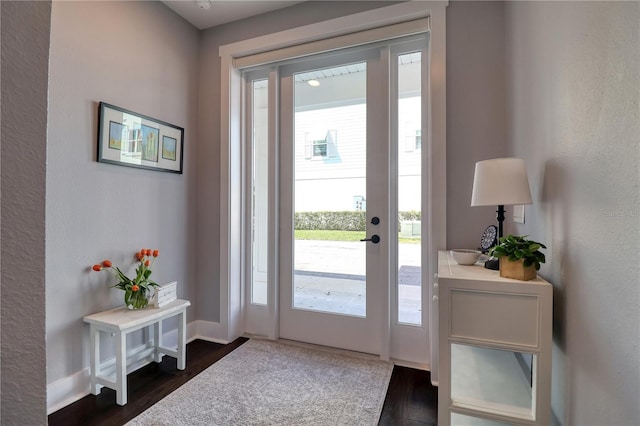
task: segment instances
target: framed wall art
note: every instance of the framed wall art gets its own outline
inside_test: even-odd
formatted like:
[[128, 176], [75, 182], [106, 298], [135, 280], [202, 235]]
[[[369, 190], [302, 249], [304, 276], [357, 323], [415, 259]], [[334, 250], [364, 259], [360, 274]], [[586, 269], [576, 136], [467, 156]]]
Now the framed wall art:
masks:
[[102, 102], [100, 102], [99, 107], [97, 161], [107, 163], [167, 172], [182, 173], [183, 167], [183, 153], [184, 129], [180, 127], [137, 113]]

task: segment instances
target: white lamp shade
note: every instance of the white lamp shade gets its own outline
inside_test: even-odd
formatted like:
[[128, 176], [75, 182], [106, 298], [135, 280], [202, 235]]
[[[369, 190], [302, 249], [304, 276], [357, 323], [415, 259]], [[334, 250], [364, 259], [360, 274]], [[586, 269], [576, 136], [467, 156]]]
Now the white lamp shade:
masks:
[[500, 158], [476, 162], [473, 186], [471, 206], [486, 206], [509, 205], [532, 204], [530, 189], [524, 160], [517, 158]]

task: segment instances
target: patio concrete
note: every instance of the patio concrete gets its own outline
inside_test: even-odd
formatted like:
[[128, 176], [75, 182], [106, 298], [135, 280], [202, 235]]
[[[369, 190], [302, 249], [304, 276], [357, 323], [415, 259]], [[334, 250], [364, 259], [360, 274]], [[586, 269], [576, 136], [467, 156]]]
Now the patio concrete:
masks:
[[[346, 242], [303, 240], [295, 240], [295, 280], [294, 303], [295, 308], [316, 310], [349, 315], [364, 316], [366, 299], [365, 288], [365, 272], [366, 266], [365, 253], [366, 245], [361, 242]], [[399, 244], [399, 321], [405, 323], [419, 324], [421, 316], [420, 259], [420, 244]]]

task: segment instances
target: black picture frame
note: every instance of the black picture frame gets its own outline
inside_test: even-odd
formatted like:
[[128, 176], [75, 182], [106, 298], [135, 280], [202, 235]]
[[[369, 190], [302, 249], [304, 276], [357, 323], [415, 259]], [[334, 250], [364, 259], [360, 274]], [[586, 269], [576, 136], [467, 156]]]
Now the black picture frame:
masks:
[[98, 138], [97, 161], [99, 162], [158, 171], [183, 174], [184, 128], [159, 120], [116, 106], [100, 101], [98, 111]]

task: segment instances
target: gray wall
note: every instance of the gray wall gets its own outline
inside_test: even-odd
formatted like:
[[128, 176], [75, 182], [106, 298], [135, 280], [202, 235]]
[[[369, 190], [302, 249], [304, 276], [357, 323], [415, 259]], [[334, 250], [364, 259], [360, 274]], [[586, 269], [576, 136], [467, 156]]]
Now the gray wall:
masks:
[[508, 151], [506, 135], [506, 102], [504, 32], [504, 2], [463, 2], [453, 1], [447, 9], [447, 205], [447, 248], [479, 248], [481, 235], [486, 227], [496, 223], [496, 207], [470, 207], [475, 161], [507, 156]]
[[508, 136], [514, 155], [526, 158], [534, 203], [527, 211], [527, 223], [518, 227], [518, 232], [547, 243], [547, 261], [540, 273], [554, 284], [554, 335], [552, 407], [560, 423], [568, 425], [640, 425], [639, 327], [640, 179], [639, 173], [640, 139], [639, 99], [640, 87], [640, 19], [639, 2], [512, 2], [506, 8], [506, 52], [508, 75]]
[[[154, 264], [152, 278], [161, 283], [178, 280], [178, 297], [196, 301], [195, 264], [195, 202], [196, 192], [198, 57], [199, 32], [159, 2], [61, 2], [52, 3], [51, 44], [46, 214], [47, 352], [48, 384], [71, 375], [88, 366], [88, 331], [81, 318], [85, 315], [122, 305], [123, 292], [109, 287], [116, 281], [107, 272], [90, 272], [91, 265], [107, 258], [133, 272], [133, 254], [143, 247], [160, 249], [160, 256]], [[153, 117], [185, 128], [183, 175], [130, 168], [96, 162], [97, 108], [100, 100]], [[196, 320], [194, 307], [188, 310], [187, 321]]]
[[51, 2], [0, 2], [1, 26], [1, 90], [2, 94], [1, 147], [1, 283], [1, 400], [2, 424], [22, 424], [35, 425], [46, 424], [46, 357], [45, 334], [45, 184], [47, 109], [47, 88]]

